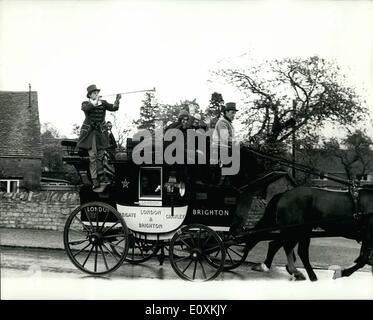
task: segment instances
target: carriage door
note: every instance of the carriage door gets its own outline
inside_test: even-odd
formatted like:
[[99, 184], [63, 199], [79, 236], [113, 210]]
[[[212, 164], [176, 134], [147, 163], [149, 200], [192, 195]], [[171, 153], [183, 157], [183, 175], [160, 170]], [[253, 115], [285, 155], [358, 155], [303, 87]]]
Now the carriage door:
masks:
[[139, 192], [139, 205], [148, 206], [162, 206], [162, 191], [163, 180], [162, 173], [162, 167], [141, 167], [139, 173], [139, 182], [138, 186]]

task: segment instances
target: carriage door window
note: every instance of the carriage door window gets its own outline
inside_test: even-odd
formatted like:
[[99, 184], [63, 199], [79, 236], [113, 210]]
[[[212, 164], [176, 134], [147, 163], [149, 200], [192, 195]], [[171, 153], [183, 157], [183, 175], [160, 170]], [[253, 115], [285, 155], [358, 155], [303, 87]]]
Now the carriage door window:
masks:
[[156, 168], [152, 167], [150, 168], [141, 168], [139, 175], [139, 199], [156, 200], [162, 200], [162, 168], [158, 167]]

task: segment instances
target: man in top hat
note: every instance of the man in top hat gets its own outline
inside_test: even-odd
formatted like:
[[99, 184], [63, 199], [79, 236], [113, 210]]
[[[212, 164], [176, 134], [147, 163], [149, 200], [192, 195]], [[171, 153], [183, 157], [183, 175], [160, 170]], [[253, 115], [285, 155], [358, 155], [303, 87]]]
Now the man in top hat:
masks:
[[122, 96], [118, 94], [113, 105], [104, 100], [100, 99], [99, 94], [100, 90], [94, 84], [87, 87], [87, 97], [89, 100], [83, 102], [81, 108], [85, 115], [85, 119], [81, 128], [80, 134], [77, 145], [78, 148], [87, 150], [90, 158], [90, 172], [93, 185], [93, 189], [96, 193], [102, 191], [110, 182], [106, 176], [104, 170], [104, 152], [109, 146], [108, 137], [105, 125], [105, 119], [106, 111], [117, 111], [119, 108], [119, 103]]

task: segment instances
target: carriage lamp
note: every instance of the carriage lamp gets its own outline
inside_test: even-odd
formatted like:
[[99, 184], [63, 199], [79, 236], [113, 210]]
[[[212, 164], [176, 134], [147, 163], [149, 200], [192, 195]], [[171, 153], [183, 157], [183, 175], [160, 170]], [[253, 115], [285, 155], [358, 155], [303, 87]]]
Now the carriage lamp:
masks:
[[167, 193], [174, 194], [175, 192], [175, 188], [177, 184], [177, 180], [175, 176], [174, 175], [170, 175], [168, 180], [165, 184], [165, 186]]
[[186, 191], [185, 184], [185, 183], [181, 181], [182, 182], [177, 182], [177, 179], [172, 173], [169, 177], [168, 181], [165, 184], [166, 192], [172, 195], [174, 195], [177, 193], [177, 189], [178, 191], [180, 196], [183, 197], [185, 194], [185, 189]]

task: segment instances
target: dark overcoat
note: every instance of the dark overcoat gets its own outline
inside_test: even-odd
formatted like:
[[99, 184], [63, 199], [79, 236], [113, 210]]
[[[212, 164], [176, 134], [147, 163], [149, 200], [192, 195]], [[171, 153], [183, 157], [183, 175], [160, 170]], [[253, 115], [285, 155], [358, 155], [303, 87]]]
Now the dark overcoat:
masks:
[[85, 119], [80, 130], [80, 134], [77, 145], [78, 148], [88, 150], [92, 148], [92, 144], [94, 136], [96, 139], [96, 146], [97, 150], [107, 149], [109, 145], [107, 129], [105, 124], [105, 120], [106, 110], [111, 111], [117, 111], [119, 108], [119, 102], [111, 104], [104, 100], [100, 100], [101, 104], [96, 106], [89, 101], [84, 101], [81, 108], [85, 114]]

